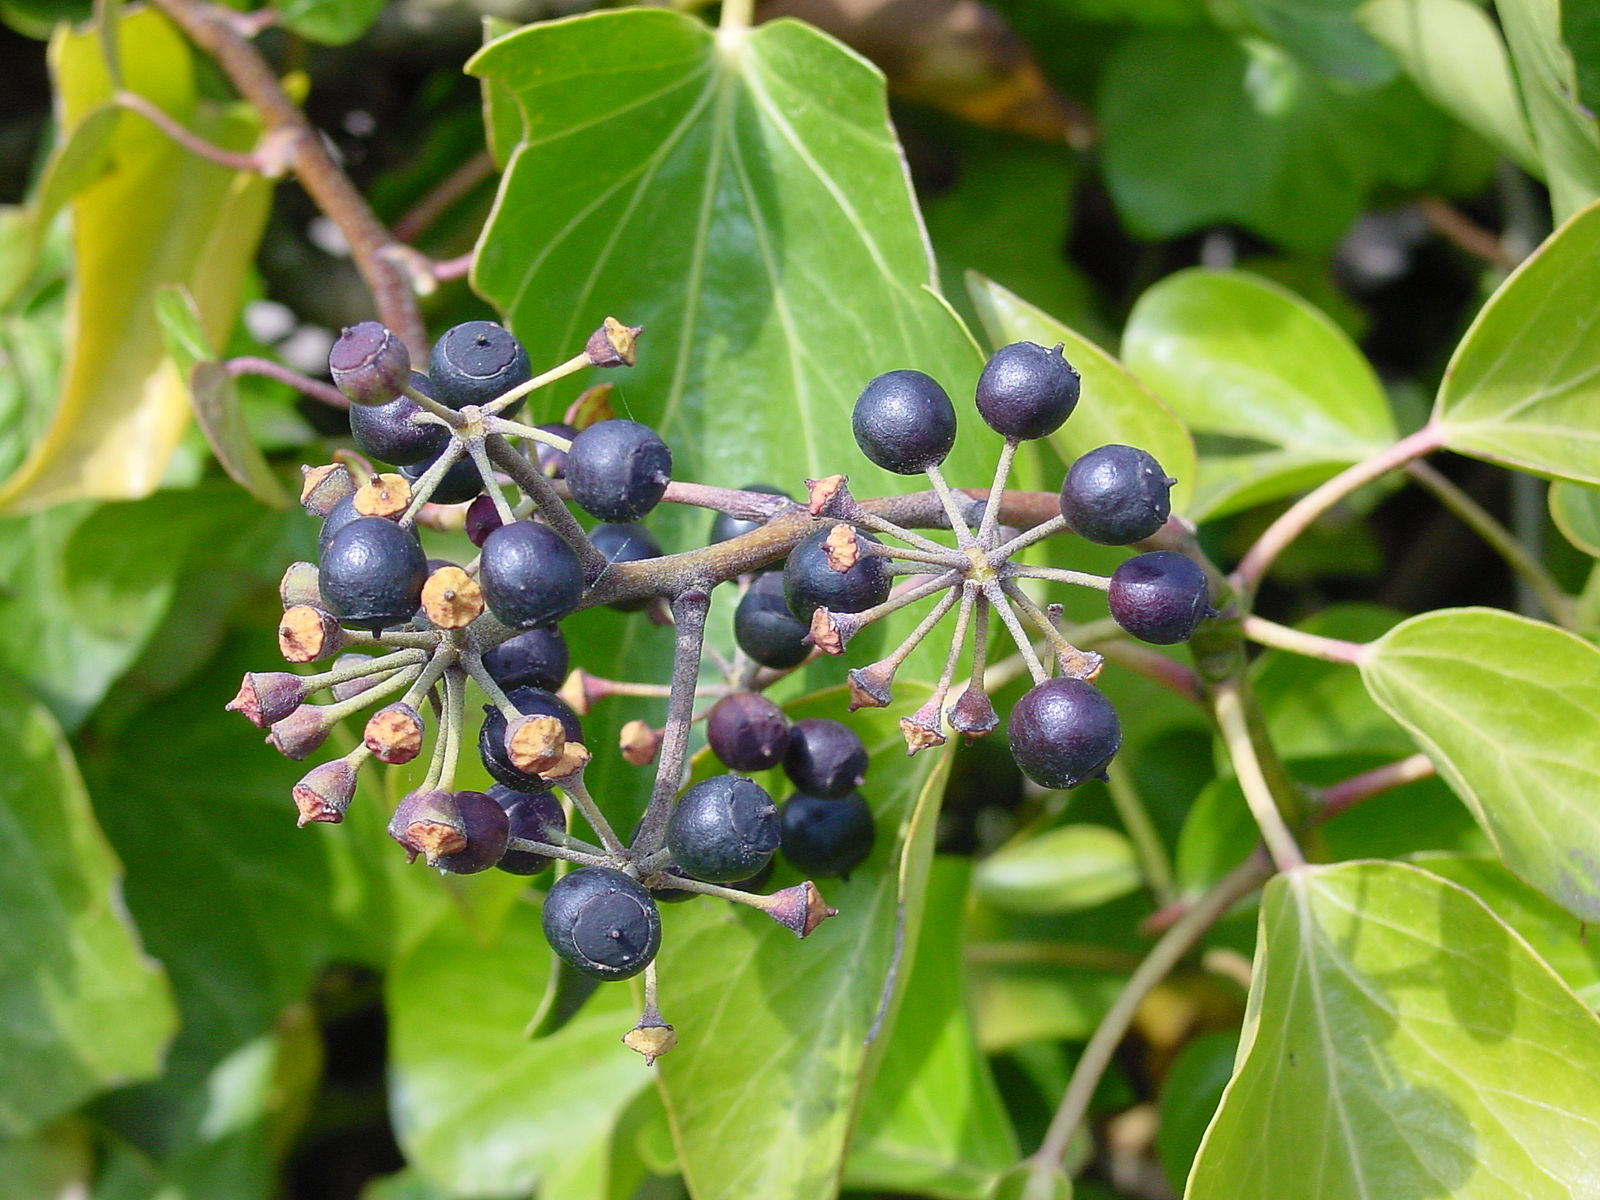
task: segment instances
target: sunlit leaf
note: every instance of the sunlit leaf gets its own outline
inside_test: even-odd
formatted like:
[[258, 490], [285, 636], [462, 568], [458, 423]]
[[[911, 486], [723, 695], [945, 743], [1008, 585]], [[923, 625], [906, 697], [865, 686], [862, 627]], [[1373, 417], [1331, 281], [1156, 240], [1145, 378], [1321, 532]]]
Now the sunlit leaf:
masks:
[[1132, 372], [1161, 396], [1196, 435], [1212, 435], [1217, 444], [1201, 455], [1196, 511], [1213, 515], [1273, 499], [1313, 483], [1389, 444], [1396, 434], [1382, 387], [1366, 358], [1326, 316], [1290, 292], [1259, 277], [1240, 272], [1192, 269], [1167, 277], [1146, 292], [1135, 306], [1124, 335], [1123, 358]]
[[976, 873], [974, 883], [977, 894], [996, 907], [1023, 912], [1066, 912], [1092, 907], [1137, 889], [1142, 877], [1137, 858], [1126, 836], [1104, 825], [1067, 824], [1007, 846], [984, 859]]
[[1600, 1164], [1600, 1023], [1523, 941], [1468, 892], [1425, 871], [1397, 863], [1359, 862], [1297, 871], [1268, 884], [1261, 913], [1260, 940], [1238, 1066], [1196, 1159], [1186, 1193], [1189, 1200], [1323, 1200], [1327, 1197], [1567, 1198], [1591, 1192]]
[[1294, 54], [1299, 60], [1338, 82], [1358, 88], [1373, 87], [1386, 82], [1395, 75], [1395, 61], [1378, 41], [1374, 40], [1355, 18], [1363, 0], [1241, 0], [1243, 12], [1263, 34]]
[[1505, 863], [1515, 874], [1584, 920], [1600, 920], [1600, 816], [1592, 802], [1600, 772], [1600, 648], [1563, 630], [1499, 610], [1468, 608], [1439, 610], [1410, 619], [1373, 644], [1360, 667], [1374, 698], [1412, 733], [1491, 838]]
[[50, 714], [10, 677], [0, 676], [0, 751], [7, 766], [0, 778], [0, 822], [8, 852], [0, 861], [0, 909], [11, 915], [0, 948], [0, 1060], [0, 1137], [26, 1135], [102, 1090], [156, 1073], [177, 1021], [168, 986], [160, 968], [146, 957], [120, 900], [120, 867], [98, 826], [69, 748]]
[[1551, 517], [1564, 536], [1577, 548], [1594, 557], [1600, 557], [1600, 490], [1565, 481], [1555, 481], [1550, 486], [1548, 500]]
[[[119, 498], [145, 495], [158, 486], [189, 417], [183, 381], [166, 357], [154, 309], [155, 291], [166, 283], [186, 283], [196, 300], [213, 344], [220, 341], [231, 326], [271, 196], [266, 178], [219, 167], [182, 150], [141, 118], [123, 112], [109, 149], [110, 169], [76, 193], [73, 203], [74, 288], [69, 306], [75, 334], [52, 424], [26, 460], [0, 488], [0, 512], [26, 512], [80, 497]], [[252, 109], [221, 109], [201, 99], [195, 84], [193, 55], [186, 42], [158, 11], [148, 8], [118, 21], [125, 84], [218, 145], [248, 150], [260, 130]], [[60, 32], [52, 44], [52, 62], [64, 126], [70, 133], [113, 93], [95, 30]]]
[[326, 44], [339, 45], [355, 40], [369, 28], [383, 8], [383, 0], [282, 0], [277, 6], [282, 25], [309, 40]]
[[1522, 99], [1543, 166], [1557, 221], [1564, 220], [1600, 195], [1600, 127], [1594, 113], [1580, 102], [1578, 78], [1572, 51], [1562, 40], [1562, 9], [1584, 6], [1555, 0], [1501, 0], [1494, 7], [1506, 37]]
[[1600, 284], [1600, 204], [1591, 204], [1562, 225], [1500, 287], [1477, 316], [1453, 355], [1437, 398], [1434, 416], [1446, 445], [1460, 452], [1544, 474], [1600, 485], [1600, 319], [1591, 300]]

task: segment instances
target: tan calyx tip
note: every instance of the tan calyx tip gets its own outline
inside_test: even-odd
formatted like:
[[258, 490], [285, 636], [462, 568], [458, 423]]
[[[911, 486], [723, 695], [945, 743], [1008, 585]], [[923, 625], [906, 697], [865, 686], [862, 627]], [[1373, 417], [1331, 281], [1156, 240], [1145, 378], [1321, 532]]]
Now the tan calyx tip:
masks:
[[412, 822], [405, 827], [401, 843], [409, 850], [423, 854], [429, 865], [436, 865], [438, 859], [442, 856], [459, 852], [467, 846], [467, 839], [461, 831], [447, 824], [424, 819]]
[[808, 492], [808, 512], [815, 517], [847, 517], [856, 506], [847, 484], [847, 475], [835, 474], [819, 480], [806, 480]]
[[580, 668], [575, 668], [569, 674], [556, 694], [579, 716], [587, 715], [592, 706], [592, 699], [588, 685], [589, 676]]
[[355, 509], [363, 515], [390, 518], [396, 517], [405, 512], [412, 498], [412, 490], [408, 481], [399, 473], [383, 473], [374, 476], [355, 491], [353, 502]]
[[1064, 649], [1059, 658], [1063, 673], [1072, 677], [1088, 682], [1096, 681], [1104, 666], [1104, 656], [1092, 651], [1080, 651], [1075, 648], [1071, 648], [1070, 656]]
[[421, 750], [424, 733], [422, 718], [410, 705], [398, 701], [381, 709], [368, 720], [364, 730], [364, 743], [380, 761], [393, 765], [403, 764], [414, 759]]
[[278, 637], [280, 652], [288, 662], [312, 662], [328, 656], [340, 649], [342, 641], [340, 628], [331, 614], [309, 605], [297, 605], [286, 610], [280, 619]]
[[765, 910], [770, 917], [795, 933], [797, 937], [804, 938], [826, 919], [836, 915], [838, 911], [825, 903], [813, 882], [806, 881], [768, 896]]
[[421, 595], [422, 608], [430, 621], [441, 629], [460, 629], [470, 624], [484, 611], [485, 605], [480, 584], [459, 566], [447, 565], [433, 572], [425, 582]]
[[302, 465], [303, 478], [300, 502], [309, 511], [315, 515], [325, 517], [337, 502], [356, 490], [356, 484], [347, 468], [343, 464], [336, 463], [314, 466]]
[[826, 608], [819, 607], [812, 613], [807, 641], [828, 655], [835, 656], [843, 654], [850, 635], [853, 631], [842, 628], [839, 619]]
[[860, 549], [855, 529], [847, 524], [841, 523], [833, 526], [823, 543], [824, 552], [831, 569], [841, 574], [846, 572], [856, 565], [860, 557]]
[[865, 707], [879, 708], [888, 706], [892, 700], [891, 686], [894, 670], [882, 663], [875, 663], [865, 667], [851, 670], [847, 677], [850, 700], [848, 706], [850, 711]]
[[908, 756], [912, 756], [924, 749], [945, 744], [947, 740], [936, 725], [925, 721], [919, 713], [912, 716], [901, 718], [899, 724], [903, 736], [906, 742]]
[[629, 1031], [621, 1040], [627, 1047], [644, 1056], [646, 1065], [652, 1066], [655, 1060], [676, 1047], [678, 1039], [671, 1024], [640, 1024]]
[[602, 367], [634, 366], [636, 342], [644, 328], [627, 326], [607, 315], [600, 327], [586, 342], [585, 352], [592, 364]]
[[354, 794], [356, 783], [355, 771], [346, 760], [338, 759], [314, 768], [292, 788], [292, 797], [298, 812], [297, 827], [303, 827], [309, 823], [340, 823]]
[[582, 743], [567, 740], [559, 760], [553, 765], [538, 772], [541, 778], [552, 781], [558, 781], [574, 775], [588, 764], [592, 756]]
[[654, 761], [662, 740], [662, 733], [645, 721], [635, 719], [625, 723], [620, 732], [619, 747], [625, 761], [634, 766], [645, 766]]
[[508, 728], [506, 739], [507, 754], [514, 767], [526, 774], [537, 774], [561, 763], [567, 743], [560, 719], [545, 714], [523, 718]]
[[946, 715], [952, 727], [970, 740], [987, 734], [998, 726], [998, 716], [988, 695], [981, 690], [968, 687], [946, 711]]

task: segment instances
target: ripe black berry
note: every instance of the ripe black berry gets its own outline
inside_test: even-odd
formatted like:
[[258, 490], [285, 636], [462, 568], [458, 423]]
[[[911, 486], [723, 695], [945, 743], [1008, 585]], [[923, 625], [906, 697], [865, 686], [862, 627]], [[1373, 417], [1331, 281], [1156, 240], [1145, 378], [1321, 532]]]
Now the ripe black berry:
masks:
[[350, 400], [359, 405], [384, 405], [398, 396], [410, 373], [410, 356], [403, 342], [378, 321], [368, 321], [344, 328], [329, 352], [329, 370], [335, 384]]
[[[357, 448], [364, 454], [383, 462], [399, 465], [411, 465], [436, 457], [450, 439], [448, 427], [433, 423], [414, 423], [410, 418], [422, 410], [410, 397], [401, 395], [387, 403], [376, 405], [355, 405], [349, 412], [351, 434]], [[431, 397], [435, 390], [426, 376], [414, 371], [409, 376], [411, 387]]]
[[[633, 562], [662, 556], [663, 549], [652, 533], [643, 526], [635, 523], [597, 525], [590, 531], [589, 538], [609, 563]], [[640, 611], [649, 605], [648, 599], [614, 603], [607, 606], [623, 611]]]
[[1102, 774], [1121, 744], [1121, 724], [1109, 700], [1089, 682], [1069, 677], [1054, 677], [1039, 684], [1026, 693], [1012, 710], [1008, 730], [1009, 745], [1016, 763], [1031, 780], [1046, 788], [1069, 789]]
[[427, 560], [414, 534], [383, 518], [359, 517], [341, 528], [332, 538], [319, 564], [319, 590], [334, 616], [347, 626], [369, 630], [404, 624], [416, 613], [428, 572]]
[[905, 475], [917, 474], [943, 461], [949, 452], [956, 437], [956, 415], [947, 393], [933, 378], [919, 371], [906, 369], [887, 372], [871, 380], [855, 402], [851, 424], [858, 446], [869, 459], [886, 470]]
[[657, 505], [671, 477], [672, 461], [670, 450], [657, 434], [647, 426], [629, 420], [613, 419], [591, 425], [574, 436], [566, 465], [566, 478], [573, 500], [593, 516], [608, 522], [636, 521]]
[[1108, 592], [1110, 613], [1121, 627], [1136, 638], [1154, 644], [1172, 644], [1189, 640], [1201, 620], [1211, 613], [1208, 582], [1202, 569], [1190, 558], [1172, 551], [1157, 551], [1138, 555], [1123, 562], [1114, 572]]
[[[887, 600], [893, 582], [885, 559], [860, 553], [855, 563], [843, 572], [836, 571], [830, 563], [824, 544], [839, 526], [818, 530], [799, 543], [790, 554], [784, 567], [783, 584], [788, 606], [797, 619], [808, 623], [816, 608], [823, 607], [836, 612], [859, 612]], [[867, 543], [877, 543], [878, 539], [863, 531], [853, 531], [858, 549]]]
[[527, 521], [518, 521], [495, 530], [486, 538], [479, 561], [479, 580], [487, 606], [502, 623], [514, 629], [526, 629], [556, 621], [574, 609], [581, 598], [584, 582], [581, 564], [572, 548], [547, 526]]
[[[488, 773], [499, 782], [516, 791], [532, 794], [544, 793], [551, 785], [540, 776], [521, 772], [511, 761], [504, 743], [507, 728], [505, 715], [492, 705], [484, 705], [485, 716], [479, 734], [480, 757]], [[525, 716], [550, 716], [561, 722], [566, 740], [573, 742], [583, 742], [583, 730], [578, 716], [562, 699], [546, 690], [522, 686], [507, 693], [507, 698], [516, 709]]]
[[680, 797], [670, 817], [665, 842], [678, 868], [689, 876], [711, 882], [729, 882], [750, 878], [768, 862], [780, 843], [779, 813], [764, 789], [745, 777], [721, 774], [696, 784]]
[[503, 523], [492, 498], [486, 494], [479, 496], [471, 502], [465, 514], [463, 530], [474, 546], [481, 547], [488, 536]]
[[621, 872], [606, 867], [581, 867], [553, 883], [545, 899], [542, 919], [544, 934], [554, 951], [581, 973], [604, 980], [626, 979], [642, 971], [654, 958], [660, 946], [660, 918], [656, 906], [643, 886]]
[[1063, 358], [1061, 344], [1051, 349], [1029, 342], [1017, 342], [1001, 348], [987, 362], [977, 384], [976, 405], [984, 421], [1005, 437], [1020, 440], [1041, 438], [1055, 431], [1070, 416], [1080, 398], [1080, 374]]
[[798, 791], [785, 802], [781, 817], [781, 847], [784, 858], [795, 868], [812, 877], [844, 877], [869, 856], [874, 842], [875, 830], [871, 809], [859, 793], [851, 792], [840, 798], [827, 798]]
[[1070, 530], [1087, 540], [1104, 545], [1127, 545], [1149, 537], [1162, 527], [1170, 514], [1170, 488], [1173, 483], [1153, 457], [1143, 450], [1113, 443], [1090, 451], [1078, 458], [1068, 470], [1061, 489], [1060, 508]]
[[319, 559], [326, 554], [327, 548], [336, 534], [347, 525], [363, 516], [355, 506], [353, 492], [339, 499], [328, 512], [322, 523], [318, 537], [318, 553]]
[[[550, 793], [531, 795], [508, 788], [501, 784], [492, 785], [487, 794], [500, 805], [507, 815], [509, 836], [548, 843], [547, 831], [566, 832], [566, 818], [561, 803]], [[520, 876], [535, 876], [551, 864], [550, 858], [525, 850], [507, 849], [497, 864], [500, 870]]]
[[782, 762], [790, 740], [789, 724], [781, 709], [769, 699], [755, 692], [739, 691], [723, 696], [711, 709], [707, 718], [707, 741], [715, 756], [731, 770], [745, 772], [766, 770]]
[[[483, 477], [470, 457], [463, 455], [450, 466], [439, 480], [429, 498], [432, 503], [443, 504], [463, 503], [474, 499], [483, 492]], [[435, 462], [436, 455], [418, 463], [399, 466], [398, 472], [414, 487], [418, 481]]]
[[850, 793], [863, 782], [868, 764], [868, 753], [860, 737], [844, 723], [825, 718], [807, 718], [793, 723], [784, 762], [785, 772], [800, 791], [827, 798], [838, 798]]
[[804, 641], [808, 634], [808, 626], [793, 616], [785, 597], [782, 576], [776, 573], [759, 575], [741, 599], [734, 616], [735, 639], [742, 650], [760, 665], [775, 669], [784, 669], [797, 665], [807, 657], [811, 648]]
[[483, 665], [491, 677], [506, 690], [526, 686], [552, 691], [558, 689], [567, 676], [569, 664], [569, 652], [565, 637], [557, 625], [536, 627], [519, 633], [482, 655]]
[[[500, 395], [532, 378], [531, 364], [524, 348], [510, 332], [493, 322], [476, 320], [457, 325], [441, 336], [431, 350], [429, 370], [441, 402], [456, 409], [489, 403]], [[513, 403], [500, 415], [510, 417], [522, 408], [525, 398]]]
[[[708, 545], [718, 544], [762, 527], [762, 522], [743, 519], [719, 512], [713, 518], [708, 536]], [[782, 489], [762, 483], [745, 484], [740, 490], [762, 494], [788, 496]]]
[[459, 851], [438, 856], [431, 864], [446, 872], [457, 874], [470, 874], [487, 870], [499, 863], [506, 850], [509, 833], [509, 818], [504, 808], [485, 793], [474, 791], [460, 791], [454, 794], [465, 825], [466, 845]]

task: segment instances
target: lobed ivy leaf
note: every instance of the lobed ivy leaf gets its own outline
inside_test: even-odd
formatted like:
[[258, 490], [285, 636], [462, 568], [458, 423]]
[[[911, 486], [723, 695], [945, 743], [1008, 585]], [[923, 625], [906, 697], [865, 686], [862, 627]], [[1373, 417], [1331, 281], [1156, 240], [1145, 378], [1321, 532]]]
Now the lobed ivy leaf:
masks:
[[1436, 400], [1433, 419], [1446, 446], [1459, 452], [1533, 472], [1600, 485], [1600, 320], [1591, 301], [1600, 283], [1600, 203], [1593, 203], [1572, 216], [1505, 280], [1479, 313], [1452, 355]]
[[[74, 286], [69, 303], [73, 339], [53, 420], [20, 467], [0, 487], [0, 513], [30, 512], [71, 499], [136, 497], [156, 490], [188, 421], [188, 405], [182, 381], [165, 354], [153, 305], [157, 289], [171, 282], [187, 283], [203, 314], [213, 343], [222, 340], [233, 320], [270, 200], [271, 185], [262, 175], [230, 171], [185, 152], [140, 117], [122, 112], [106, 153], [112, 167], [76, 192], [73, 204]], [[117, 19], [117, 33], [125, 84], [207, 139], [231, 149], [249, 149], [259, 133], [259, 121], [246, 106], [221, 109], [200, 98], [192, 49], [161, 13], [149, 8]], [[63, 127], [69, 134], [103, 107], [113, 92], [97, 30], [63, 30], [52, 41], [51, 58]]]
[[0, 862], [0, 909], [11, 915], [0, 949], [0, 1058], [7, 1064], [0, 1076], [0, 1139], [27, 1136], [97, 1093], [157, 1073], [177, 1023], [170, 988], [159, 966], [147, 958], [120, 899], [121, 865], [100, 831], [69, 747], [49, 712], [12, 678], [0, 674], [0, 755], [7, 767], [0, 775], [0, 827], [9, 851]]
[[[933, 816], [948, 758], [925, 753], [907, 763], [895, 710], [863, 710], [851, 718], [872, 756], [862, 793], [873, 808], [878, 836], [871, 857], [845, 880], [818, 880], [823, 897], [840, 912], [802, 941], [754, 910], [717, 901], [671, 906], [663, 915], [663, 947], [659, 959], [662, 1014], [678, 1028], [679, 1046], [656, 1065], [685, 1180], [696, 1200], [766, 1196], [820, 1200], [834, 1195], [852, 1117], [869, 1059], [887, 1051], [866, 1043], [892, 1030], [892, 1008], [910, 970], [904, 960], [891, 972], [897, 944], [913, 948], [919, 931], [923, 875], [932, 851]], [[842, 715], [843, 693], [834, 689], [788, 709], [792, 717]], [[772, 890], [799, 881], [793, 869], [782, 867], [769, 885]]]
[[1378, 703], [1413, 734], [1446, 780], [1472, 812], [1511, 871], [1584, 921], [1600, 920], [1600, 818], [1591, 802], [1600, 774], [1600, 647], [1552, 626], [1491, 608], [1442, 609], [1409, 619], [1371, 645], [1361, 664], [1362, 678]]
[[1298, 870], [1269, 882], [1263, 900], [1258, 948], [1238, 1063], [1189, 1175], [1186, 1200], [1319, 1200], [1327, 1196], [1564, 1198], [1591, 1192], [1600, 1163], [1600, 1023], [1525, 942], [1469, 892], [1421, 869], [1399, 863], [1365, 861]]
[[1147, 450], [1177, 482], [1171, 491], [1174, 511], [1187, 512], [1195, 493], [1197, 472], [1194, 445], [1185, 427], [1168, 405], [1113, 357], [1091, 341], [989, 279], [969, 271], [966, 284], [992, 347], [1026, 339], [1047, 346], [1064, 343], [1064, 355], [1083, 376], [1080, 405], [1049, 441], [1067, 464], [1089, 450], [1111, 443], [1123, 443]]
[[1197, 491], [1190, 515], [1216, 516], [1286, 495], [1314, 483], [1388, 445], [1397, 434], [1387, 401], [1373, 368], [1346, 335], [1320, 311], [1282, 287], [1248, 273], [1195, 268], [1169, 276], [1144, 293], [1131, 314], [1124, 334], [1123, 357], [1130, 370], [1163, 398], [1196, 435], [1212, 439], [1202, 450]]

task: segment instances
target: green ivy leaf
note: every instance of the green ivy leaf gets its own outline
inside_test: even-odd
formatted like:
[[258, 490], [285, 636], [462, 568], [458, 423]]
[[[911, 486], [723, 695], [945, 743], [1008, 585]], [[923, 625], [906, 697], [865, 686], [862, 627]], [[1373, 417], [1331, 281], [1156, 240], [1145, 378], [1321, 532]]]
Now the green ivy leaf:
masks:
[[486, 943], [448, 910], [393, 967], [386, 983], [386, 1003], [391, 1023], [390, 1074], [392, 1118], [410, 1164], [453, 1196], [522, 1197], [573, 1160], [609, 1146], [612, 1126], [636, 1094], [653, 1081], [640, 1058], [619, 1041], [638, 1017], [636, 1003], [627, 986], [604, 986], [566, 1026], [549, 1036], [527, 1041], [522, 1032], [542, 987], [551, 957], [534, 904], [520, 904], [495, 938]]
[[1482, 8], [1468, 0], [1367, 0], [1357, 15], [1362, 26], [1396, 56], [1422, 93], [1532, 173], [1544, 174], [1517, 92], [1506, 47], [1495, 24]]
[[0, 825], [9, 851], [0, 862], [0, 909], [8, 914], [6, 937], [0, 941], [0, 1060], [0, 1138], [26, 1135], [104, 1089], [157, 1073], [177, 1017], [163, 972], [145, 956], [120, 900], [120, 865], [100, 832], [69, 748], [50, 714], [10, 677], [0, 676], [0, 754], [7, 766], [0, 778]]
[[1388, 445], [1397, 436], [1386, 398], [1370, 363], [1327, 316], [1284, 288], [1251, 274], [1196, 268], [1169, 276], [1144, 293], [1134, 308], [1124, 334], [1123, 355], [1129, 369], [1161, 396], [1197, 435], [1213, 435], [1216, 445], [1202, 454], [1194, 515], [1214, 516], [1279, 497], [1316, 482]]
[[1261, 32], [1320, 73], [1340, 83], [1357, 88], [1371, 88], [1388, 82], [1396, 74], [1396, 62], [1356, 19], [1363, 0], [1239, 0], [1245, 14]]
[[996, 1178], [1017, 1156], [1015, 1137], [986, 1062], [977, 1045], [964, 997], [961, 926], [971, 865], [967, 859], [939, 855], [932, 864], [923, 924], [906, 990], [915, 1002], [906, 1005], [894, 1024], [882, 1062], [864, 1098], [845, 1164], [844, 1186], [864, 1190], [902, 1192], [960, 1200], [982, 1200]]
[[276, 5], [281, 25], [312, 41], [332, 45], [343, 45], [359, 37], [371, 26], [383, 8], [383, 0], [282, 0]]
[[[22, 465], [0, 487], [0, 511], [15, 514], [81, 498], [122, 498], [146, 495], [158, 487], [189, 417], [185, 388], [165, 353], [154, 309], [155, 292], [164, 284], [183, 281], [195, 296], [214, 344], [230, 329], [271, 197], [271, 183], [259, 174], [230, 171], [183, 151], [140, 117], [123, 112], [108, 150], [112, 168], [76, 193], [73, 205], [73, 256], [77, 267], [69, 311], [74, 334], [53, 422]], [[209, 140], [231, 149], [249, 149], [260, 132], [259, 120], [247, 105], [220, 109], [200, 99], [193, 51], [160, 11], [146, 8], [116, 21], [124, 83]], [[60, 31], [52, 44], [52, 62], [63, 127], [70, 132], [100, 109], [113, 93], [99, 34], [95, 29]]]
[[1494, 8], [1505, 33], [1522, 99], [1551, 192], [1552, 205], [1557, 221], [1564, 221], [1600, 194], [1600, 122], [1579, 100], [1579, 80], [1572, 51], [1562, 39], [1562, 10], [1583, 6], [1554, 0], [1501, 0]]
[[1264, 895], [1257, 956], [1239, 1062], [1189, 1177], [1186, 1200], [1319, 1200], [1331, 1196], [1571, 1197], [1592, 1190], [1600, 1128], [1600, 1023], [1524, 942], [1467, 891], [1415, 867], [1385, 862], [1357, 862], [1294, 872], [1270, 882]]
[[[925, 753], [907, 763], [903, 738], [889, 710], [863, 710], [851, 719], [872, 754], [863, 793], [873, 808], [878, 836], [871, 857], [845, 880], [821, 880], [825, 900], [840, 911], [802, 942], [761, 914], [732, 904], [699, 901], [667, 909], [659, 967], [663, 1015], [677, 1026], [679, 1046], [656, 1064], [684, 1175], [697, 1200], [764, 1196], [819, 1200], [834, 1196], [850, 1121], [868, 1055], [885, 1051], [865, 1045], [881, 1013], [892, 1015], [895, 990], [902, 990], [906, 972], [889, 979], [899, 923], [904, 922], [904, 946], [916, 945], [923, 888], [911, 877], [925, 872], [931, 851], [932, 815], [948, 758]], [[841, 715], [843, 695], [831, 690], [789, 709], [791, 717]], [[774, 889], [799, 881], [792, 869], [780, 868], [769, 886]], [[726, 1136], [736, 1121], [740, 1137]]]
[[[938, 378], [954, 397], [970, 396], [980, 361], [971, 339], [936, 293], [931, 257], [886, 110], [878, 71], [812, 28], [779, 20], [747, 31], [716, 33], [691, 17], [661, 9], [596, 13], [532, 26], [489, 43], [469, 64], [469, 71], [515, 97], [525, 123], [476, 258], [473, 281], [524, 339], [535, 364], [568, 359], [607, 314], [647, 328], [636, 368], [604, 377], [618, 385], [618, 410], [655, 426], [673, 448], [677, 476], [732, 487], [760, 478], [800, 493], [803, 479], [847, 471], [858, 496], [905, 489], [905, 480], [869, 464], [848, 445], [851, 406], [865, 383], [884, 370], [913, 366]], [[979, 446], [968, 430], [945, 467], [956, 486], [984, 486], [997, 439]], [[970, 427], [977, 423], [969, 401], [958, 410]]]
[[1593, 7], [1579, 3], [1562, 4], [1560, 15], [1562, 40], [1573, 55], [1578, 100], [1593, 113], [1600, 105], [1600, 12]]
[[1145, 31], [1125, 39], [1111, 54], [1101, 81], [1096, 115], [1103, 129], [1106, 179], [1123, 219], [1140, 237], [1167, 238], [1219, 223], [1236, 222], [1292, 250], [1322, 254], [1344, 233], [1370, 194], [1385, 185], [1416, 189], [1442, 168], [1448, 125], [1404, 79], [1360, 93], [1334, 87], [1283, 50], [1261, 40], [1240, 41], [1219, 31]]
[[1070, 823], [1006, 846], [984, 859], [974, 876], [975, 891], [982, 899], [1000, 909], [1038, 913], [1069, 912], [1093, 907], [1138, 889], [1143, 878], [1131, 844], [1123, 833], [1103, 825]]
[[1160, 1117], [1156, 1140], [1156, 1151], [1163, 1170], [1174, 1189], [1182, 1189], [1204, 1135], [1232, 1073], [1239, 1038], [1234, 1032], [1204, 1034], [1186, 1043], [1179, 1052], [1162, 1082], [1159, 1099]]
[[1186, 512], [1195, 491], [1196, 462], [1193, 441], [1173, 411], [1109, 354], [1094, 343], [991, 280], [970, 272], [967, 277], [968, 292], [977, 308], [990, 344], [996, 348], [1022, 339], [1048, 346], [1063, 343], [1065, 356], [1082, 375], [1082, 399], [1070, 418], [1049, 440], [1065, 462], [1070, 463], [1085, 452], [1110, 443], [1123, 443], [1147, 450], [1177, 482], [1172, 491], [1173, 510]]
[[1552, 519], [1560, 531], [1575, 547], [1592, 556], [1600, 558], [1600, 490], [1565, 481], [1558, 480], [1551, 484], [1548, 494], [1548, 504]]
[[1592, 204], [1568, 220], [1507, 278], [1481, 310], [1453, 354], [1435, 403], [1434, 418], [1445, 444], [1453, 450], [1530, 471], [1600, 485], [1600, 322], [1591, 300], [1600, 284], [1600, 204]]
[[1491, 608], [1440, 609], [1408, 620], [1371, 645], [1361, 664], [1361, 675], [1377, 701], [1413, 735], [1489, 835], [1502, 859], [1515, 874], [1585, 921], [1600, 920], [1600, 818], [1591, 802], [1600, 773], [1600, 648], [1555, 627]]

